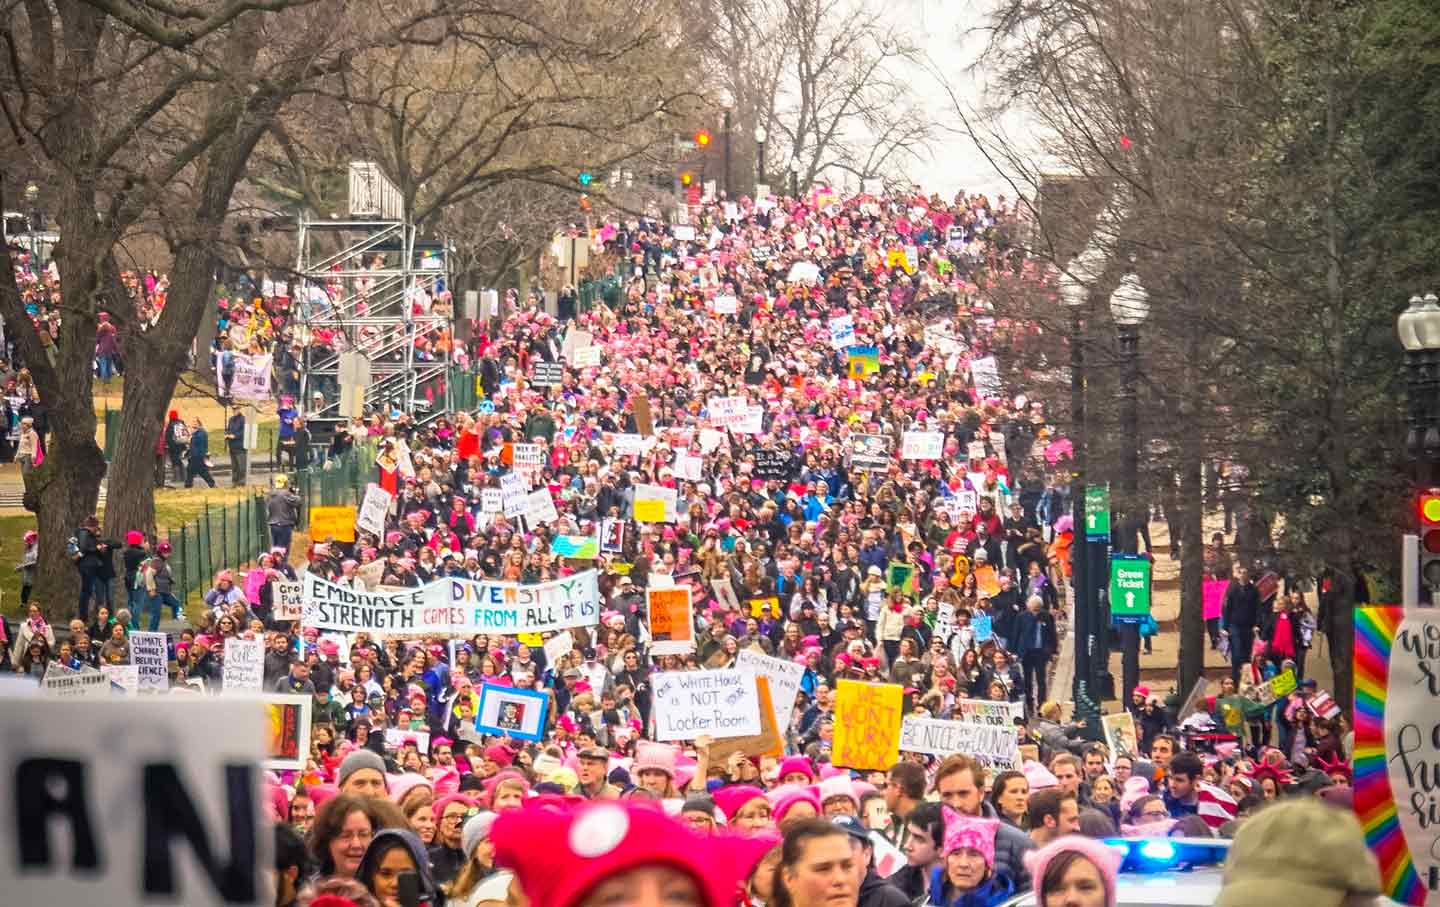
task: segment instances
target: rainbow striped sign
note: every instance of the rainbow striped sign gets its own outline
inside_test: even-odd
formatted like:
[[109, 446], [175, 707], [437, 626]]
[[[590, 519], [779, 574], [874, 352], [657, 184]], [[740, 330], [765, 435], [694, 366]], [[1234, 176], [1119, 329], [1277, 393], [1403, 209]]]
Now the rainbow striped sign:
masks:
[[[1382, 605], [1355, 608], [1354, 686], [1355, 696], [1354, 804], [1369, 846], [1379, 863], [1386, 895], [1402, 904], [1424, 905], [1430, 891], [1418, 872], [1398, 814], [1386, 759], [1397, 754], [1387, 752], [1386, 729], [1386, 707], [1391, 679], [1391, 652], [1406, 616], [1402, 606]], [[1409, 627], [1414, 628], [1418, 617], [1412, 615]], [[1435, 618], [1418, 618], [1422, 624]], [[1435, 722], [1432, 716], [1425, 726]]]

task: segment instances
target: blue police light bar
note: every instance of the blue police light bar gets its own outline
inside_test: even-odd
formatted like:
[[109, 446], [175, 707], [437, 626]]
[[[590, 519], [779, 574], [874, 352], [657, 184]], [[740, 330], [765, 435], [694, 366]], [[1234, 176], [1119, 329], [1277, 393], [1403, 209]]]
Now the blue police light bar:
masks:
[[1196, 838], [1108, 838], [1105, 843], [1123, 855], [1122, 871], [1140, 873], [1157, 872], [1223, 863], [1230, 846], [1229, 840]]

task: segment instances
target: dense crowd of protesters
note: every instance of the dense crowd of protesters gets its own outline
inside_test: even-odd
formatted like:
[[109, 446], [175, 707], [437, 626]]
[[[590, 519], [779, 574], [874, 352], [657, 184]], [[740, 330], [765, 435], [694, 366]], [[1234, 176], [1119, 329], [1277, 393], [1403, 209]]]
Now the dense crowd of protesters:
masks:
[[[597, 251], [631, 262], [634, 276], [610, 299], [565, 321], [525, 303], [504, 321], [476, 322], [466, 345], [431, 337], [432, 353], [473, 361], [485, 399], [479, 409], [424, 421], [419, 414], [378, 412], [334, 426], [335, 446], [375, 461], [375, 482], [395, 494], [384, 532], [312, 539], [291, 551], [300, 503], [281, 475], [266, 502], [274, 548], [248, 569], [221, 572], [190, 625], [170, 637], [171, 679], [221, 695], [226, 638], [265, 639], [265, 689], [314, 697], [312, 746], [303, 768], [272, 775], [268, 791], [277, 830], [277, 903], [398, 905], [417, 888], [424, 903], [795, 905], [805, 907], [995, 904], [1033, 886], [1047, 904], [1115, 905], [1118, 857], [1095, 840], [1118, 834], [1228, 836], [1271, 814], [1273, 800], [1348, 802], [1347, 728], [1303, 669], [1314, 626], [1301, 595], [1258, 582], [1213, 539], [1206, 568], [1229, 583], [1212, 641], [1234, 647], [1236, 674], [1191, 702], [1134, 690], [1135, 751], [1116, 751], [1064, 721], [1052, 675], [1065, 637], [1071, 525], [1066, 442], [1024, 387], [1000, 390], [999, 372], [1043, 339], [1037, 327], [996, 318], [987, 293], [1001, 283], [1043, 286], [1051, 276], [1019, 252], [1014, 206], [979, 195], [840, 198], [817, 191], [804, 198], [701, 205], [687, 230], [644, 221], [604, 223], [593, 232]], [[552, 660], [533, 637], [343, 638], [275, 618], [272, 583], [306, 570], [352, 588], [415, 587], [444, 576], [542, 582], [595, 566], [605, 607], [598, 626], [572, 629], [573, 647]], [[35, 676], [129, 661], [128, 633], [179, 613], [167, 542], [103, 540], [95, 523], [77, 528], [73, 554], [85, 583], [77, 615], [59, 635], [37, 606], [5, 634], [12, 669]], [[711, 757], [707, 737], [683, 748], [651, 740], [651, 672], [729, 668], [750, 647], [804, 666], [781, 755]], [[901, 685], [906, 713], [951, 719], [964, 699], [1020, 704], [1018, 765], [998, 772], [963, 752], [939, 758], [905, 752], [889, 770], [857, 772], [832, 764], [835, 683], [843, 678]], [[541, 742], [483, 735], [475, 729], [478, 690], [487, 683], [544, 691], [552, 702]], [[228, 304], [221, 349], [290, 350], [307, 339], [286, 332], [290, 301], [262, 289], [255, 305]], [[692, 654], [651, 656], [643, 593], [660, 581], [691, 586], [697, 644]], [[490, 511], [485, 494], [515, 469], [515, 443], [541, 444], [544, 462], [525, 481], [550, 492], [559, 518], [543, 524]], [[635, 519], [637, 485], [674, 489], [675, 513], [663, 523]], [[556, 551], [558, 536], [601, 537], [602, 555], [580, 561]], [[940, 457], [903, 457], [906, 432], [940, 432]], [[758, 425], [719, 425], [720, 397], [760, 409]], [[196, 433], [166, 431], [156, 457], [174, 460]], [[277, 385], [294, 432], [305, 430], [289, 376]], [[1257, 690], [1288, 668], [1296, 688], [1268, 702]], [[540, 363], [561, 363], [559, 384], [536, 384]], [[210, 476], [190, 460], [177, 471], [189, 481]]]

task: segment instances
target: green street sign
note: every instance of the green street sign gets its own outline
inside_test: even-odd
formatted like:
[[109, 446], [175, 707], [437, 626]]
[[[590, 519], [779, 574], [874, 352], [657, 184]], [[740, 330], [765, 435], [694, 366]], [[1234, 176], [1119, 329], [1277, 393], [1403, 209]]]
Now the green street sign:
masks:
[[1085, 535], [1087, 539], [1109, 539], [1111, 530], [1110, 523], [1110, 502], [1108, 485], [1088, 485], [1085, 490]]
[[1139, 621], [1151, 613], [1151, 588], [1152, 566], [1147, 557], [1112, 556], [1110, 566], [1109, 599], [1112, 622]]

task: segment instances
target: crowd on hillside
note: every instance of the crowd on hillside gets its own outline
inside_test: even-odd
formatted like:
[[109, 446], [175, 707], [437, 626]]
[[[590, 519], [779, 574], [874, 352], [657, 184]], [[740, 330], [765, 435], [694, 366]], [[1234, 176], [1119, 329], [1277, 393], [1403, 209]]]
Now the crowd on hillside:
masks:
[[[816, 190], [804, 198], [703, 204], [684, 226], [625, 220], [596, 226], [595, 246], [634, 265], [618, 297], [563, 321], [528, 303], [502, 323], [476, 323], [461, 353], [476, 365], [484, 398], [479, 408], [426, 421], [411, 413], [375, 413], [339, 427], [335, 443], [375, 458], [375, 483], [394, 495], [383, 531], [313, 538], [291, 551], [300, 503], [282, 476], [266, 501], [274, 548], [253, 567], [220, 573], [187, 627], [168, 639], [172, 684], [222, 695], [226, 639], [265, 639], [264, 689], [312, 698], [313, 732], [304, 766], [271, 777], [279, 904], [401, 904], [397, 876], [415, 872], [424, 902], [572, 904], [792, 904], [803, 907], [997, 904], [1019, 890], [1072, 891], [1067, 904], [1115, 904], [1117, 858], [1094, 840], [1119, 834], [1222, 836], [1286, 816], [1272, 799], [1348, 802], [1347, 728], [1303, 669], [1314, 629], [1302, 596], [1230, 562], [1222, 535], [1207, 552], [1208, 569], [1228, 582], [1212, 638], [1235, 654], [1236, 672], [1208, 696], [1165, 695], [1141, 685], [1133, 694], [1134, 742], [1122, 751], [1063, 720], [1070, 542], [1069, 442], [1016, 378], [1040, 328], [997, 316], [987, 292], [999, 283], [1043, 293], [1051, 275], [1020, 252], [1024, 224], [1011, 203], [982, 195], [842, 197]], [[329, 633], [276, 617], [275, 583], [313, 573], [351, 589], [414, 588], [447, 576], [540, 583], [596, 568], [603, 607], [597, 625], [570, 629], [571, 647], [550, 657], [530, 634], [405, 638]], [[9, 667], [34, 677], [130, 662], [129, 634], [178, 613], [168, 545], [136, 533], [111, 542], [92, 523], [77, 528], [72, 553], [83, 581], [77, 616], [58, 634], [37, 606], [5, 631]], [[708, 737], [680, 747], [652, 739], [652, 674], [732, 667], [751, 648], [804, 668], [780, 754], [711, 756]], [[833, 765], [836, 684], [843, 679], [899, 685], [905, 714], [954, 719], [971, 700], [1016, 704], [1017, 764], [998, 772], [969, 755], [901, 754], [891, 767]], [[479, 691], [489, 684], [543, 692], [550, 705], [540, 741], [476, 732]], [[645, 590], [678, 583], [691, 587], [696, 645], [688, 655], [651, 655]], [[285, 335], [280, 298], [261, 289], [258, 304], [230, 307], [226, 342], [257, 350]], [[555, 518], [505, 517], [493, 493], [518, 473], [526, 489], [548, 489]], [[660, 521], [638, 490], [674, 492]], [[1293, 688], [1268, 698], [1258, 692], [1288, 668]], [[573, 558], [574, 539], [597, 539], [597, 557]], [[516, 445], [539, 445], [539, 461], [518, 462]], [[557, 381], [536, 382], [537, 367], [559, 363]]]

